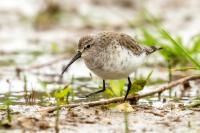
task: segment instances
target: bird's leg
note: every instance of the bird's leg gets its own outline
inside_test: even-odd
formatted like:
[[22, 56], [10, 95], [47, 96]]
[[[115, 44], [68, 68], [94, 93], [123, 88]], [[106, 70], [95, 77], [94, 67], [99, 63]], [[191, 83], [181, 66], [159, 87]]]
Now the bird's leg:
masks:
[[84, 97], [87, 97], [92, 96], [105, 91], [106, 90], [105, 81], [104, 79], [103, 82], [103, 89], [90, 93], [89, 94]]
[[128, 94], [131, 88], [131, 83], [132, 85], [130, 77], [128, 75], [128, 82], [126, 94], [124, 98], [124, 101], [126, 101]]

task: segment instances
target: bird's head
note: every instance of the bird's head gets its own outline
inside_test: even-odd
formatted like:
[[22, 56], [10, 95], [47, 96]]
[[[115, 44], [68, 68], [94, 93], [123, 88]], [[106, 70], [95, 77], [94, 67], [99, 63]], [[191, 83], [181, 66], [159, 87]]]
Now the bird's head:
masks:
[[78, 49], [76, 54], [64, 69], [65, 70], [63, 70], [61, 75], [63, 75], [66, 70], [67, 70], [69, 66], [77, 60], [82, 57], [84, 59], [88, 59], [86, 58], [91, 57], [92, 54], [90, 53], [93, 53], [94, 49], [92, 47], [94, 46], [95, 42], [94, 37], [91, 35], [87, 35], [89, 36], [85, 36], [80, 39], [78, 43]]

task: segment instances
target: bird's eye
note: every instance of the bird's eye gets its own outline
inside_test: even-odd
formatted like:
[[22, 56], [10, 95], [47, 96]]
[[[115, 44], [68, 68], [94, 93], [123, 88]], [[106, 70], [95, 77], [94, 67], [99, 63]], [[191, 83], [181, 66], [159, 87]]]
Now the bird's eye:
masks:
[[87, 50], [89, 47], [90, 49], [90, 45], [86, 45]]

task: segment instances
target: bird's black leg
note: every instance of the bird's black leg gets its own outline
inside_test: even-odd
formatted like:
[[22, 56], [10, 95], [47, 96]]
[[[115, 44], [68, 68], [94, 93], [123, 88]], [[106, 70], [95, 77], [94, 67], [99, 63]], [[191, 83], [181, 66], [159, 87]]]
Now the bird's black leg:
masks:
[[126, 101], [128, 94], [131, 88], [131, 80], [129, 76], [128, 78], [128, 82], [126, 94], [124, 98], [124, 101]]
[[103, 89], [90, 93], [89, 94], [84, 97], [87, 97], [92, 96], [105, 91], [106, 90], [105, 81], [104, 79], [103, 82]]

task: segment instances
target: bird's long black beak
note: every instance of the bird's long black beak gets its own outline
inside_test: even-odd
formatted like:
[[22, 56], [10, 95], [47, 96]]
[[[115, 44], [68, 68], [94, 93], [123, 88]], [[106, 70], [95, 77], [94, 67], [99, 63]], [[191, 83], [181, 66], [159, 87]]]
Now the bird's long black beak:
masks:
[[67, 70], [70, 65], [78, 59], [80, 58], [82, 53], [79, 51], [77, 53], [68, 64], [64, 69], [61, 74], [61, 77], [63, 75], [66, 70]]

